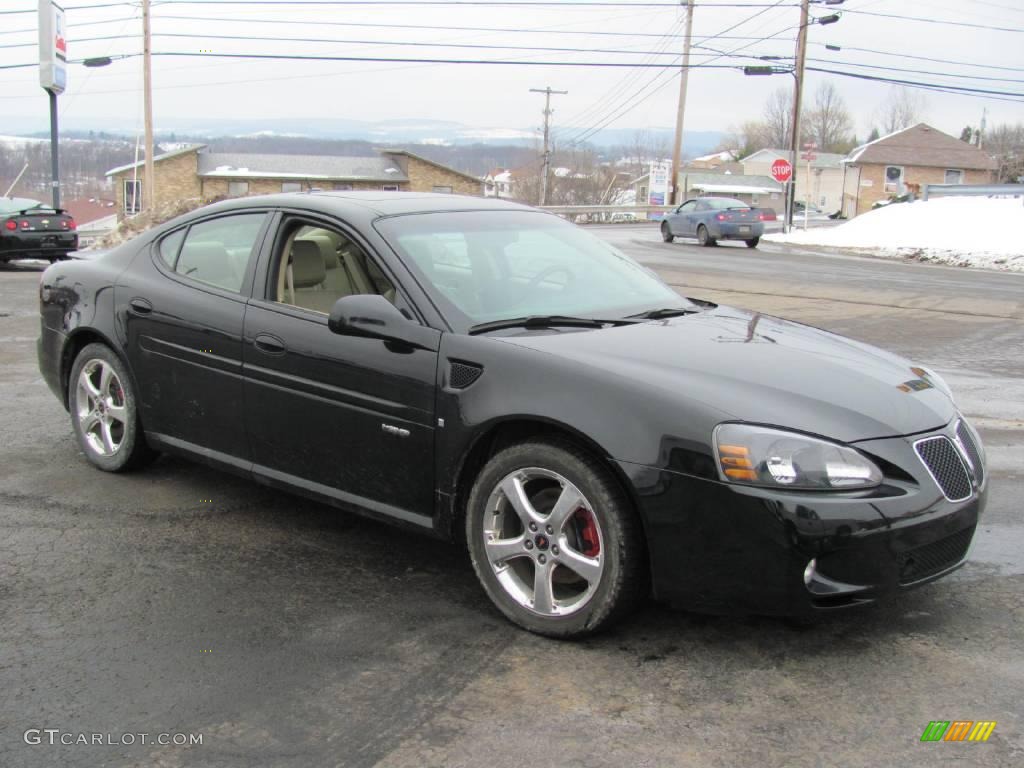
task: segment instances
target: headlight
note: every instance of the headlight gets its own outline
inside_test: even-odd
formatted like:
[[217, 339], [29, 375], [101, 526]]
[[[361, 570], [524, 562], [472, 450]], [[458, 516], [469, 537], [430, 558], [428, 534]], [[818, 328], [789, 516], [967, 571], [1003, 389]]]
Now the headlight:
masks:
[[715, 430], [715, 447], [720, 473], [729, 482], [779, 488], [815, 490], [848, 490], [876, 487], [882, 482], [882, 472], [875, 464], [853, 449], [835, 443], [781, 430], [741, 424], [721, 424]]

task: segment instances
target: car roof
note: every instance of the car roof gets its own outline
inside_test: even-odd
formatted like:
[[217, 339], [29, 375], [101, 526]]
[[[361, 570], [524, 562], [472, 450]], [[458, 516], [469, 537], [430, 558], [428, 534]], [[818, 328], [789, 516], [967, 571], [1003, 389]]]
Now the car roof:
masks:
[[273, 194], [231, 199], [198, 210], [207, 211], [273, 206], [305, 208], [336, 213], [359, 213], [363, 216], [379, 217], [418, 213], [483, 210], [516, 210], [525, 211], [536, 210], [528, 206], [499, 199], [439, 193], [368, 191], [316, 191]]

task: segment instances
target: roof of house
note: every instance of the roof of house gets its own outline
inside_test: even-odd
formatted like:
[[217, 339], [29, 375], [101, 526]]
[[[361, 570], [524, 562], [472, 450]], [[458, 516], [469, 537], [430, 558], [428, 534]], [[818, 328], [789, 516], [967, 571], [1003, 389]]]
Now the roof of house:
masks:
[[778, 187], [767, 187], [730, 183], [698, 183], [691, 185], [691, 188], [702, 192], [714, 194], [768, 194], [780, 192]]
[[[740, 163], [759, 162], [772, 162], [777, 159], [785, 159], [792, 162], [792, 151], [782, 149], [764, 148], [742, 159]], [[838, 153], [819, 152], [815, 150], [816, 158], [811, 161], [811, 168], [840, 168], [848, 156]], [[805, 167], [806, 161], [801, 160], [801, 166]]]
[[779, 192], [783, 187], [771, 177], [763, 175], [727, 174], [708, 172], [689, 172], [684, 174], [686, 183], [691, 189], [711, 185], [728, 185], [732, 187], [740, 187], [755, 194], [754, 189], [765, 189], [771, 192]]
[[205, 178], [281, 178], [359, 181], [408, 182], [408, 177], [388, 153], [372, 157], [354, 157], [307, 155], [258, 154], [204, 152], [199, 154], [198, 175]]
[[904, 166], [918, 166], [958, 169], [995, 170], [996, 161], [981, 149], [942, 132], [924, 123], [920, 123], [884, 136], [855, 148], [845, 162], [853, 164], [892, 164]]
[[116, 201], [93, 198], [77, 198], [63, 201], [61, 207], [71, 215], [79, 228], [91, 222], [103, 219], [117, 214]]
[[[205, 144], [193, 144], [173, 151], [154, 156], [153, 161], [159, 162], [186, 154], [197, 152], [205, 147]], [[139, 160], [138, 162], [132, 163], [114, 168], [107, 171], [105, 175], [110, 176], [144, 166], [145, 160]]]
[[388, 149], [382, 150], [385, 154], [398, 155], [403, 155], [433, 166], [443, 170], [463, 177], [477, 183], [481, 182], [480, 178], [471, 174], [465, 173], [423, 156], [404, 149]]
[[[372, 157], [347, 157], [324, 155], [303, 155], [228, 153], [208, 152], [204, 144], [195, 144], [153, 157], [155, 163], [190, 153], [198, 153], [198, 176], [210, 178], [250, 178], [305, 179], [388, 182], [408, 182], [409, 178], [396, 160], [396, 156], [405, 156], [479, 183], [480, 179], [403, 149], [382, 150], [380, 154]], [[144, 166], [144, 160], [108, 170], [107, 177]]]

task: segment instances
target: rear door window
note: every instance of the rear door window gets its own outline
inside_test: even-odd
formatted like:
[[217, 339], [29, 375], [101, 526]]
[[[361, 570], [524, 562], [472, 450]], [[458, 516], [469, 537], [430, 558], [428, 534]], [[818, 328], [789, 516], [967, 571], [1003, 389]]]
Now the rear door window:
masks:
[[174, 271], [192, 280], [234, 292], [241, 292], [244, 278], [253, 257], [266, 214], [257, 213], [226, 216], [192, 225], [189, 229], [174, 265]]

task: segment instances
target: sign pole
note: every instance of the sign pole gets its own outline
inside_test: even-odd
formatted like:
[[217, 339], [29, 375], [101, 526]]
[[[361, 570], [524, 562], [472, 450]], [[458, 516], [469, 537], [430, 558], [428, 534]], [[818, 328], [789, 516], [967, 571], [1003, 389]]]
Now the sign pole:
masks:
[[60, 189], [59, 162], [58, 117], [57, 94], [54, 90], [48, 90], [49, 100], [50, 122], [51, 162], [51, 173], [52, 205], [54, 209], [59, 209], [61, 204]]
[[60, 206], [58, 107], [57, 97], [66, 87], [67, 44], [65, 34], [64, 10], [51, 0], [39, 0], [39, 24], [40, 85], [48, 92], [50, 121], [52, 205], [56, 210]]

